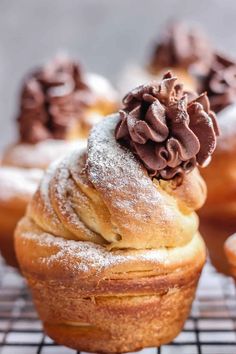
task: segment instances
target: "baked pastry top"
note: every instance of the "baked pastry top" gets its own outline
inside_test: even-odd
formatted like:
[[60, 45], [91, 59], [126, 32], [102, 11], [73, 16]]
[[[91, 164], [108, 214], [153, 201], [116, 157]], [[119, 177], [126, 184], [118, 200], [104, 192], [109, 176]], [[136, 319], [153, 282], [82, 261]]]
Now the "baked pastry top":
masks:
[[[59, 163], [52, 166], [47, 173], [33, 199], [28, 209], [27, 217], [45, 232], [68, 239], [93, 242], [104, 245], [109, 249], [145, 249], [167, 247], [177, 247], [187, 244], [197, 232], [198, 226], [198, 220], [194, 211], [201, 207], [205, 200], [206, 194], [205, 185], [195, 165], [204, 164], [214, 150], [217, 131], [213, 113], [197, 99], [193, 100], [188, 107], [187, 96], [180, 93], [179, 88], [174, 85], [175, 79], [168, 73], [163, 79], [165, 86], [151, 86], [152, 95], [147, 93], [147, 87], [142, 88], [133, 98], [131, 112], [127, 107], [120, 113], [109, 117], [93, 129], [89, 137], [87, 151], [76, 151]], [[153, 109], [154, 115], [148, 120], [151, 127], [155, 130], [154, 120], [159, 113], [155, 108], [158, 102], [167, 110], [166, 116], [162, 116], [162, 123], [169, 132], [166, 136], [159, 138], [160, 142], [155, 141], [156, 137], [147, 139], [141, 131], [144, 148], [147, 141], [154, 150], [161, 145], [167, 149], [165, 154], [162, 154], [162, 168], [155, 171], [146, 168], [146, 163], [137, 149], [133, 152], [134, 145], [130, 134], [120, 136], [120, 124], [128, 124], [132, 131], [140, 131], [135, 125], [129, 122], [124, 123], [124, 113], [128, 114], [132, 121], [132, 113], [137, 118], [137, 107], [144, 104], [146, 110]], [[168, 116], [168, 107], [180, 102], [178, 113], [175, 125], [170, 122], [173, 116]], [[207, 148], [203, 148], [202, 128], [205, 132], [205, 140]], [[171, 169], [175, 172], [170, 175], [163, 172]], [[148, 121], [138, 119], [142, 124]], [[168, 151], [171, 142], [172, 150]], [[190, 164], [183, 164], [189, 160]]]

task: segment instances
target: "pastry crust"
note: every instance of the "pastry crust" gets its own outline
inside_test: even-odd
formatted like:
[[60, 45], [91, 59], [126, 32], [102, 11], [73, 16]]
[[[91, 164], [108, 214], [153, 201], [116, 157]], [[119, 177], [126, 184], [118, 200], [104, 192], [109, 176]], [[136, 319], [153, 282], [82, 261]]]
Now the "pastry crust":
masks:
[[60, 343], [75, 349], [96, 352], [124, 352], [137, 350], [143, 347], [160, 345], [171, 341], [180, 331], [189, 312], [201, 270], [205, 261], [205, 246], [197, 231], [198, 220], [194, 210], [200, 207], [204, 201], [206, 192], [204, 183], [196, 169], [184, 177], [180, 185], [175, 181], [159, 181], [151, 179], [141, 164], [132, 153], [115, 141], [114, 132], [119, 116], [113, 115], [94, 128], [90, 135], [87, 151], [75, 151], [64, 159], [50, 167], [33, 198], [29, 206], [26, 217], [18, 224], [15, 234], [15, 244], [20, 267], [31, 288], [35, 304], [47, 334]]
[[62, 141], [54, 141], [50, 140], [35, 145], [27, 144], [19, 144], [9, 147], [3, 157], [0, 169], [0, 250], [7, 263], [12, 266], [17, 267], [18, 263], [15, 255], [14, 246], [14, 230], [19, 220], [24, 216], [28, 203], [36, 190], [43, 175], [44, 171], [48, 164], [59, 157], [64, 155], [66, 151], [70, 151], [76, 148], [79, 149], [85, 147], [87, 143], [83, 140], [71, 143]]
[[39, 169], [33, 169], [29, 170], [10, 167], [2, 167], [0, 169], [0, 250], [7, 263], [12, 266], [17, 266], [17, 262], [14, 249], [14, 230], [18, 221], [25, 215], [26, 207], [36, 189], [43, 174], [43, 171]]
[[236, 147], [236, 135], [234, 127], [236, 120], [236, 105], [227, 108], [219, 114], [218, 119], [221, 134], [218, 140], [217, 147], [211, 162], [208, 167], [202, 170], [202, 175], [207, 185], [207, 198], [206, 202], [199, 212], [200, 220], [200, 231], [207, 245], [212, 262], [218, 271], [229, 274], [228, 263], [225, 256], [223, 248], [224, 243], [229, 236], [235, 231], [236, 227], [236, 176], [235, 170], [236, 162], [236, 157], [235, 153]]
[[225, 241], [224, 246], [224, 250], [229, 266], [230, 270], [230, 274], [236, 279], [236, 235], [234, 234], [233, 234]]
[[[86, 108], [84, 113], [78, 120], [78, 117], [67, 124], [70, 124], [64, 140], [49, 139], [38, 142], [34, 144], [22, 142], [21, 141], [8, 147], [3, 154], [0, 169], [0, 249], [9, 264], [13, 265], [17, 264], [13, 247], [13, 234], [16, 224], [25, 213], [27, 204], [35, 191], [40, 179], [35, 180], [33, 188], [29, 191], [32, 181], [33, 169], [40, 169], [40, 175], [42, 175], [44, 170], [48, 167], [48, 165], [68, 152], [76, 149], [80, 149], [86, 146], [87, 142], [87, 138], [91, 127], [99, 121], [103, 120], [105, 115], [109, 114], [117, 109], [117, 94], [108, 81], [101, 76], [91, 73], [86, 73], [85, 76], [86, 85], [88, 85], [94, 101], [90, 102], [90, 106]], [[5, 187], [6, 183], [9, 197], [6, 194]], [[37, 119], [37, 109], [33, 118]], [[19, 180], [20, 180], [21, 185], [19, 188]]]
[[17, 254], [23, 273], [27, 279], [31, 288], [35, 304], [47, 334], [57, 342], [75, 349], [93, 352], [123, 352], [132, 351], [149, 346], [158, 346], [172, 340], [181, 330], [185, 320], [188, 315], [200, 273], [205, 260], [205, 245], [197, 233], [189, 244], [171, 249], [149, 250], [125, 250], [109, 251], [103, 246], [88, 242], [66, 240], [45, 233], [25, 217], [18, 226], [16, 234], [16, 244]]

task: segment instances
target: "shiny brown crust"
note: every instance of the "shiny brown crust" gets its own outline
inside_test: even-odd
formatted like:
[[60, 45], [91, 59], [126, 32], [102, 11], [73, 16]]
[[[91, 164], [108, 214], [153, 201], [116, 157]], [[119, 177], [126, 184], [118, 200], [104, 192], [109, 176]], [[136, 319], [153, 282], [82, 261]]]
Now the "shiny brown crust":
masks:
[[160, 345], [171, 341], [180, 331], [189, 312], [200, 273], [205, 260], [205, 245], [197, 232], [198, 220], [194, 210], [200, 207], [204, 201], [206, 192], [204, 184], [196, 168], [187, 175], [180, 186], [175, 180], [167, 181], [152, 180], [143, 167], [133, 154], [115, 141], [114, 130], [119, 116], [115, 115], [106, 119], [94, 128], [89, 138], [87, 152], [75, 151], [62, 161], [51, 166], [41, 183], [29, 206], [26, 217], [18, 224], [15, 235], [15, 243], [17, 255], [22, 272], [28, 280], [39, 315], [43, 322], [46, 333], [58, 342], [75, 349], [96, 352], [124, 352], [137, 350], [143, 347]]

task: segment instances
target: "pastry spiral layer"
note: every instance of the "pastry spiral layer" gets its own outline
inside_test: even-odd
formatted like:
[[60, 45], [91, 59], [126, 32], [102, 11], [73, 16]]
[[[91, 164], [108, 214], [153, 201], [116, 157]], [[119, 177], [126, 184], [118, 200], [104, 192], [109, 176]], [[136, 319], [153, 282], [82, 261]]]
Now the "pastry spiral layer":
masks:
[[206, 189], [197, 169], [185, 175], [183, 182], [179, 187], [175, 180], [168, 181], [151, 179], [142, 165], [129, 150], [115, 141], [114, 130], [120, 116], [115, 115], [95, 127], [91, 133], [88, 143], [87, 154], [77, 150], [56, 167], [52, 166], [35, 195], [34, 199], [29, 208], [29, 214], [44, 231], [63, 237], [78, 240], [90, 241], [105, 245], [110, 249], [117, 248], [131, 248], [140, 249], [182, 246], [189, 242], [198, 229], [198, 220], [194, 211], [204, 204]]
[[205, 185], [196, 168], [185, 176], [180, 186], [174, 179], [169, 181], [151, 179], [140, 161], [126, 148], [116, 141], [114, 131], [119, 119], [119, 115], [113, 115], [106, 119], [92, 130], [89, 138], [87, 151], [75, 151], [62, 161], [54, 164], [49, 169], [29, 206], [26, 217], [18, 224], [15, 235], [15, 245], [20, 266], [30, 285], [35, 303], [46, 332], [58, 342], [78, 350], [97, 352], [126, 352], [149, 346], [158, 346], [171, 340], [179, 333], [188, 314], [201, 270], [205, 260], [205, 246], [197, 231], [198, 227], [198, 220], [194, 211], [204, 203], [206, 193]]

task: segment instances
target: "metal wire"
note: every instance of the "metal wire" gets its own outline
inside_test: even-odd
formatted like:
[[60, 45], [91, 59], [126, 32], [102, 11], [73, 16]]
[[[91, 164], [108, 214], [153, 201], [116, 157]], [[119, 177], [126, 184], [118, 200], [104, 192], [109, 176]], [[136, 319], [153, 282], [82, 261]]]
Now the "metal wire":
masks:
[[[208, 264], [205, 269], [202, 276], [196, 298], [193, 305], [191, 313], [181, 334], [171, 343], [160, 348], [150, 348], [142, 351], [143, 354], [236, 354], [236, 300], [235, 287], [233, 281], [229, 278], [220, 275]], [[41, 324], [34, 309], [29, 292], [26, 287], [25, 282], [19, 274], [9, 267], [5, 266], [0, 259], [0, 354], [79, 354], [79, 352], [58, 345], [43, 333]]]

